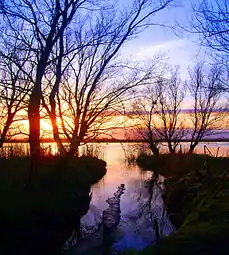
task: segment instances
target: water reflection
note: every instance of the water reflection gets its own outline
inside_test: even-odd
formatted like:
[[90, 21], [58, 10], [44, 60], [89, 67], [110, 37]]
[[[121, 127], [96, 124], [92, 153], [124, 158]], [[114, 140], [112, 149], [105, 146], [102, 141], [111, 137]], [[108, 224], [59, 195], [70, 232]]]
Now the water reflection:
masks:
[[148, 171], [142, 171], [136, 166], [127, 166], [124, 161], [125, 157], [125, 154], [122, 148], [117, 144], [113, 144], [108, 146], [107, 145], [104, 155], [107, 162], [107, 173], [101, 181], [92, 187], [92, 197], [90, 209], [83, 219], [82, 224], [87, 225], [99, 224], [101, 222], [96, 222], [95, 218], [101, 220], [103, 217], [92, 217], [93, 213], [102, 215], [102, 211], [108, 207], [107, 203], [105, 202], [107, 198], [112, 196], [120, 184], [125, 184], [126, 189], [121, 198], [121, 219], [114, 238], [113, 251], [114, 255], [116, 249], [118, 251], [130, 248], [141, 249], [155, 241], [155, 233], [153, 223], [155, 216], [158, 220], [160, 234], [164, 236], [169, 234], [173, 231], [173, 227], [169, 221], [165, 212], [162, 196], [162, 187], [160, 186], [161, 180], [153, 185], [153, 192], [151, 201], [149, 201], [149, 186], [148, 181], [152, 176], [152, 172]]
[[[125, 163], [125, 158], [129, 151], [136, 154], [136, 144], [126, 144], [122, 145], [115, 143], [99, 145], [102, 157], [107, 163], [107, 173], [104, 178], [92, 187], [92, 198], [90, 208], [87, 214], [83, 218], [82, 224], [84, 227], [85, 232], [95, 232], [95, 233], [88, 243], [87, 239], [82, 250], [85, 252], [92, 248], [92, 253], [85, 254], [101, 254], [101, 239], [99, 231], [95, 231], [102, 220], [102, 213], [108, 206], [105, 199], [112, 197], [117, 188], [121, 184], [125, 184], [126, 189], [121, 198], [121, 219], [116, 231], [113, 242], [112, 251], [113, 255], [117, 251], [121, 251], [130, 248], [141, 249], [154, 242], [156, 238], [154, 223], [155, 218], [158, 223], [159, 234], [162, 236], [168, 236], [174, 229], [166, 214], [162, 197], [163, 189], [163, 177], [160, 177], [158, 181], [154, 183], [152, 191], [152, 197], [149, 204], [149, 190], [148, 181], [152, 176], [153, 173], [149, 171], [141, 171], [138, 167], [133, 165], [129, 166]], [[206, 145], [214, 156], [218, 152], [218, 156], [226, 156], [228, 152], [229, 143], [200, 143], [196, 152], [204, 153], [204, 145]], [[72, 248], [69, 254], [81, 254], [77, 248]], [[182, 143], [182, 147], [184, 150], [188, 143]], [[96, 242], [92, 240], [96, 238]]]
[[122, 213], [122, 218], [117, 230], [118, 239], [114, 246], [118, 251], [123, 250], [131, 248], [138, 249], [142, 249], [152, 243], [156, 241], [155, 225], [154, 227], [155, 218], [158, 225], [159, 231], [160, 236], [166, 236], [170, 234], [174, 229], [166, 214], [162, 197], [161, 188], [156, 182], [153, 187], [153, 192], [151, 200], [149, 202], [149, 189], [146, 185], [138, 189], [136, 196], [132, 197], [132, 201], [129, 201], [129, 207], [127, 211]]
[[112, 195], [120, 184], [124, 183], [126, 188], [125, 192], [122, 197], [121, 203], [121, 207], [122, 213], [126, 211], [131, 205], [131, 201], [132, 201], [134, 197], [139, 195], [139, 189], [144, 187], [144, 181], [152, 176], [152, 172], [148, 171], [142, 171], [136, 166], [128, 166], [125, 162], [125, 154], [122, 147], [118, 144], [110, 144], [105, 147], [104, 159], [107, 163], [107, 174], [97, 184], [93, 185], [92, 190], [92, 201], [91, 203], [97, 206], [102, 210], [106, 209], [107, 205], [105, 201], [107, 198], [112, 196]]

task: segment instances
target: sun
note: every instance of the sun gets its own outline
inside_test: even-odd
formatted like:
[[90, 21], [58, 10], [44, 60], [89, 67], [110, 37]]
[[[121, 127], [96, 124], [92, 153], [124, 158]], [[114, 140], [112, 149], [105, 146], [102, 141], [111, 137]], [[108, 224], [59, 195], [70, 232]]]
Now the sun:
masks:
[[46, 138], [50, 138], [52, 137], [52, 133], [53, 129], [51, 123], [51, 121], [50, 120], [42, 119], [40, 121], [40, 126], [41, 136], [45, 137]]

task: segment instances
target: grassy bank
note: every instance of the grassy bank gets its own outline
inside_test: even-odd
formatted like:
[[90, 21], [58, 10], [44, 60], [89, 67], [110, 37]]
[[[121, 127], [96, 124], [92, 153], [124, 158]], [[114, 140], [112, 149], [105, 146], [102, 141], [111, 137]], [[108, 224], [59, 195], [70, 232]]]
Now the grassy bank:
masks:
[[228, 172], [229, 162], [227, 158], [217, 158], [201, 155], [162, 155], [158, 157], [151, 157], [143, 156], [137, 160], [144, 169], [152, 170], [158, 173], [164, 174], [167, 178], [165, 183], [167, 191], [165, 195], [165, 203], [171, 219], [173, 223], [177, 228], [174, 234], [161, 240], [158, 244], [147, 248], [141, 252], [130, 252], [126, 254], [221, 254], [229, 254], [229, 189]]
[[74, 158], [61, 159], [57, 157], [45, 157], [41, 159], [39, 169], [33, 176], [32, 189], [30, 189], [25, 185], [28, 177], [29, 158], [0, 159], [0, 199], [1, 203], [0, 212], [1, 240], [0, 254], [57, 254], [61, 245], [71, 233], [74, 227], [78, 227], [80, 217], [87, 212], [90, 200], [90, 186], [102, 178], [106, 171], [106, 165], [104, 161], [93, 158], [83, 157], [78, 160]]

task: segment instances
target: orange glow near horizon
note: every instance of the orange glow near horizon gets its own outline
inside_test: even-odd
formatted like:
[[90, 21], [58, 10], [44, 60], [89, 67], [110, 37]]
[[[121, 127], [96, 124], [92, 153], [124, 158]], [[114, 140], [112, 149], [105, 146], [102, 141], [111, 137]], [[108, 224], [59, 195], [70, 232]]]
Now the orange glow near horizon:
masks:
[[[106, 133], [110, 134], [115, 135], [116, 138], [125, 139], [123, 131], [124, 132], [125, 130], [128, 134], [128, 129], [131, 130], [136, 124], [140, 123], [141, 119], [140, 120], [139, 116], [132, 114], [134, 115], [128, 116], [129, 115], [123, 116], [115, 116], [109, 117], [105, 123], [103, 124], [103, 128], [108, 130], [110, 129], [111, 130]], [[52, 139], [53, 137], [53, 131], [51, 121], [48, 119], [41, 119], [40, 121], [40, 125], [41, 139]], [[29, 130], [29, 124], [28, 120], [22, 120], [17, 122], [16, 122], [12, 125], [15, 126], [19, 123], [22, 134], [16, 136], [12, 138], [16, 139], [24, 139], [28, 138]], [[191, 122], [189, 118], [187, 118], [188, 114], [186, 113], [181, 113], [179, 116], [179, 121], [177, 122], [184, 123], [184, 128], [191, 128], [192, 126]], [[221, 120], [220, 125], [219, 125], [221, 129], [225, 129], [228, 128], [229, 124], [229, 114], [226, 114], [223, 120]], [[155, 116], [154, 120], [160, 127], [161, 120], [159, 120], [157, 116]], [[59, 119], [57, 125], [60, 127], [60, 131], [61, 131], [61, 127]], [[96, 129], [96, 123], [94, 126], [95, 126]], [[62, 138], [64, 138], [63, 135]]]

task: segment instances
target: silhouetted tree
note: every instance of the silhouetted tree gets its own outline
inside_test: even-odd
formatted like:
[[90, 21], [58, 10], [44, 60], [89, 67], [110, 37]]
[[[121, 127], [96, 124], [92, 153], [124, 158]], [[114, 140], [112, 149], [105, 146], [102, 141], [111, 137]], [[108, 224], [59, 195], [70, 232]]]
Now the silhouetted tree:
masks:
[[[76, 69], [73, 70], [72, 76], [67, 78], [64, 84], [58, 94], [58, 106], [61, 129], [70, 146], [69, 154], [78, 154], [78, 148], [80, 144], [89, 142], [100, 136], [109, 135], [111, 130], [114, 130], [123, 121], [115, 123], [114, 120], [115, 116], [123, 114], [125, 110], [124, 103], [130, 100], [135, 95], [130, 93], [137, 87], [146, 83], [151, 78], [151, 72], [141, 72], [138, 70], [131, 71], [126, 68], [119, 72], [112, 67], [113, 75], [109, 72], [104, 72], [94, 90], [90, 93], [90, 89], [95, 77], [93, 77], [97, 70], [88, 73], [89, 62], [94, 65], [93, 61], [88, 57], [88, 61], [84, 61], [85, 65], [81, 70], [82, 73], [76, 76]], [[120, 77], [113, 77], [115, 76], [119, 74]], [[85, 114], [85, 109], [87, 110]]]
[[[11, 45], [9, 47], [5, 44], [4, 46], [2, 43], [0, 53], [0, 129], [0, 148], [3, 146], [4, 142], [14, 136], [22, 133], [21, 126], [18, 121], [23, 119], [23, 112], [26, 108], [28, 103], [28, 94], [31, 88], [30, 85], [30, 81], [27, 80], [27, 76], [20, 70], [25, 64], [27, 60], [23, 54], [18, 53], [17, 49]], [[7, 51], [7, 58], [2, 53], [3, 50], [5, 55]], [[14, 63], [16, 61], [17, 65]], [[11, 60], [14, 59], [14, 61]]]
[[148, 85], [142, 97], [137, 99], [133, 104], [132, 107], [133, 113], [129, 115], [134, 121], [134, 126], [137, 130], [137, 135], [141, 135], [140, 136], [146, 144], [147, 143], [151, 151], [154, 155], [159, 155], [159, 149], [160, 137], [158, 137], [156, 132], [154, 128], [155, 116], [155, 114], [157, 102], [159, 95], [155, 92], [154, 88], [155, 84], [150, 84], [150, 86]]
[[14, 39], [18, 41], [18, 48], [22, 51], [28, 51], [32, 52], [31, 63], [36, 67], [32, 78], [33, 86], [28, 106], [29, 131], [30, 139], [30, 145], [31, 155], [34, 160], [40, 156], [40, 104], [42, 96], [42, 82], [45, 74], [50, 63], [50, 57], [54, 47], [62, 36], [72, 20], [78, 8], [87, 1], [74, 0], [60, 1], [62, 0], [51, 1], [39, 1], [22, 0], [16, 1], [1, 1], [0, 8], [5, 27], [4, 26], [5, 39], [14, 40]]
[[229, 59], [229, 32], [228, 34], [229, 28], [229, 4], [228, 0], [216, 0], [212, 1], [208, 0], [201, 0], [199, 4], [195, 5], [194, 10], [194, 17], [193, 21], [194, 21], [193, 25], [195, 30], [200, 34], [200, 38], [203, 45], [209, 47], [212, 52], [213, 50], [217, 57], [220, 57], [225, 65], [226, 65], [228, 69]]
[[175, 153], [177, 147], [180, 143], [185, 133], [184, 125], [183, 121], [180, 117], [181, 110], [181, 106], [185, 96], [185, 87], [179, 76], [178, 69], [172, 73], [171, 78], [160, 78], [157, 80], [156, 89], [159, 96], [156, 106], [155, 114], [158, 119], [154, 124], [154, 128], [158, 136], [167, 143], [168, 148], [171, 153]]
[[162, 75], [155, 78], [144, 92], [141, 99], [135, 102], [134, 107], [134, 111], [139, 121], [137, 125], [138, 132], [141, 136], [149, 145], [149, 147], [156, 156], [159, 152], [158, 144], [164, 141], [167, 145], [170, 153], [174, 153], [178, 145], [181, 141], [184, 135], [184, 126], [182, 120], [178, 118], [181, 110], [181, 104], [183, 101], [185, 95], [185, 91], [179, 78], [179, 75], [177, 71], [172, 73], [171, 78], [164, 78]]
[[219, 129], [221, 122], [225, 115], [225, 105], [224, 108], [220, 102], [220, 97], [222, 93], [222, 81], [221, 77], [222, 73], [220, 68], [216, 65], [208, 70], [203, 63], [198, 63], [195, 67], [193, 71], [190, 71], [190, 78], [188, 82], [188, 87], [191, 94], [194, 100], [193, 113], [188, 115], [190, 119], [192, 124], [191, 129], [191, 140], [190, 145], [189, 152], [192, 153], [197, 145], [203, 138], [212, 133], [213, 130]]
[[[61, 83], [62, 89], [55, 95], [58, 102], [58, 109], [56, 109], [54, 118], [54, 110], [48, 111], [52, 114], [52, 118], [53, 130], [57, 127], [53, 120], [59, 118], [62, 125], [58, 127], [70, 143], [70, 154], [77, 154], [78, 147], [82, 141], [89, 141], [104, 132], [104, 122], [107, 122], [110, 116], [114, 115], [115, 109], [123, 100], [127, 100], [127, 95], [129, 90], [143, 82], [150, 75], [142, 72], [135, 73], [132, 78], [126, 81], [124, 71], [122, 75], [122, 81], [120, 78], [120, 68], [123, 64], [117, 62], [121, 60], [116, 58], [118, 53], [125, 42], [132, 38], [134, 34], [150, 25], [150, 20], [153, 15], [167, 7], [173, 1], [166, 1], [151, 6], [149, 1], [144, 0], [135, 2], [130, 7], [123, 12], [119, 9], [114, 8], [96, 11], [96, 20], [85, 18], [84, 23], [80, 23], [74, 34], [71, 35], [71, 39], [74, 40], [75, 44], [82, 46], [75, 51], [66, 50], [71, 53], [63, 55], [64, 61], [60, 59], [65, 67], [61, 66], [57, 74], [63, 72], [62, 79], [58, 79], [58, 83]], [[48, 102], [44, 100], [44, 104], [47, 109]], [[66, 44], [62, 47], [68, 48]], [[68, 111], [64, 108], [68, 107]], [[52, 107], [51, 101], [50, 106]]]

